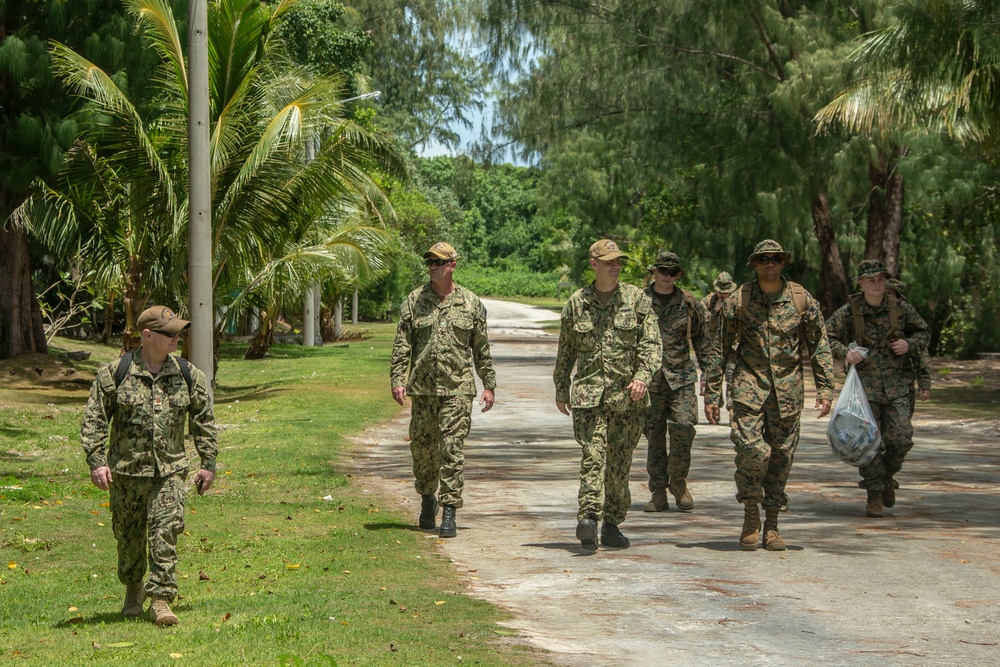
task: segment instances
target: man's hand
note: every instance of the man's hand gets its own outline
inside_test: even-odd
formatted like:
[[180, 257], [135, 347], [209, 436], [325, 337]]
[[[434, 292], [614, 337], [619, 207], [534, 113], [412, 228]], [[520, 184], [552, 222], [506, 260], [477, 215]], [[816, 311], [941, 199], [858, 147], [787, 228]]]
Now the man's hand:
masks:
[[400, 386], [392, 389], [392, 394], [393, 398], [398, 404], [402, 406], [407, 396], [407, 394], [405, 386]]
[[556, 405], [559, 411], [566, 416], [570, 416], [570, 405], [567, 403], [556, 401]]
[[847, 352], [845, 356], [845, 359], [848, 364], [856, 365], [860, 363], [866, 359], [862, 354], [857, 351], [852, 349]]
[[493, 390], [485, 389], [482, 394], [479, 404], [482, 405], [485, 403], [485, 407], [480, 411], [484, 413], [490, 410], [493, 406], [495, 402], [495, 396]]
[[820, 413], [817, 417], [817, 419], [821, 418], [825, 416], [830, 412], [831, 406], [831, 401], [828, 399], [817, 399], [815, 409], [820, 411]]
[[648, 390], [646, 383], [638, 380], [633, 380], [626, 388], [632, 400], [637, 401], [642, 400], [645, 396]]
[[199, 495], [202, 495], [210, 489], [214, 481], [215, 473], [201, 468], [196, 474], [194, 480], [194, 486], [197, 488]]
[[890, 348], [895, 355], [900, 356], [904, 355], [910, 350], [910, 346], [907, 340], [902, 338], [894, 341], [890, 344]]
[[718, 424], [720, 417], [720, 409], [718, 405], [710, 404], [705, 404], [705, 415], [707, 420], [709, 424]]
[[921, 390], [920, 391], [920, 400], [923, 401], [929, 400], [931, 394], [929, 389], [923, 389]]
[[92, 470], [90, 475], [92, 483], [97, 487], [105, 491], [109, 490], [109, 485], [113, 482], [111, 472], [109, 466], [103, 466]]

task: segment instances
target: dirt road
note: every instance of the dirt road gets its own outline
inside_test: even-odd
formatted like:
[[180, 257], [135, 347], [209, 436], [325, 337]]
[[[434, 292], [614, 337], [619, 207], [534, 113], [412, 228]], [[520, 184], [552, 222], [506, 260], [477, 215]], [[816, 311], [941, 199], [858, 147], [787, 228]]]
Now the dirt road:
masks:
[[[458, 514], [459, 537], [438, 542], [467, 580], [472, 593], [511, 610], [517, 616], [510, 624], [559, 664], [684, 665], [992, 665], [1000, 661], [1000, 518], [998, 434], [951, 423], [916, 423], [915, 447], [901, 476], [897, 504], [880, 520], [866, 518], [856, 470], [833, 459], [825, 440], [825, 423], [804, 412], [802, 437], [788, 489], [791, 505], [779, 527], [790, 549], [784, 553], [742, 552], [737, 545], [743, 508], [734, 501], [733, 454], [726, 426], [699, 426], [689, 483], [696, 505], [692, 512], [645, 513], [645, 438], [636, 450], [632, 471], [632, 508], [622, 530], [633, 541], [630, 550], [582, 551], [574, 536], [579, 459], [570, 420], [556, 411], [551, 377], [556, 339], [539, 331], [539, 321], [556, 319], [555, 313], [499, 302], [488, 302], [498, 380], [497, 405], [489, 414], [476, 413], [467, 447], [465, 506]], [[408, 508], [415, 523], [420, 501], [413, 490], [406, 434], [409, 413], [366, 437], [359, 466], [365, 485]]]

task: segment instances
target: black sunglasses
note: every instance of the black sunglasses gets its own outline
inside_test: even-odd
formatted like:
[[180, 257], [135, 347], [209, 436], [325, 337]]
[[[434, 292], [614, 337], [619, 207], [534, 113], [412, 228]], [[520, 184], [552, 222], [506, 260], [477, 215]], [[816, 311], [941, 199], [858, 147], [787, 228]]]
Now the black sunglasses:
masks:
[[666, 276], [675, 277], [681, 274], [682, 272], [680, 269], [672, 268], [656, 267], [656, 271], [662, 275]]
[[179, 337], [181, 332], [180, 331], [173, 333], [161, 330], [152, 330], [153, 332], [169, 338]]
[[785, 259], [784, 255], [780, 254], [774, 255], [759, 255], [754, 258], [756, 262], [764, 265], [771, 264], [782, 264]]
[[443, 259], [427, 259], [425, 263], [428, 266], [443, 266], [451, 263], [453, 260]]

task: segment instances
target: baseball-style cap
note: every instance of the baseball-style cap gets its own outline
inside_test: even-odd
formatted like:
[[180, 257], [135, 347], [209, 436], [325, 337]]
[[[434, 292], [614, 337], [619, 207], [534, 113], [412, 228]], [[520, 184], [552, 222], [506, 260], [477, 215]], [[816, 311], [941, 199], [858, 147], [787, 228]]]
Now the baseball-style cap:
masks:
[[430, 249], [423, 254], [423, 259], [432, 259], [434, 258], [453, 261], [457, 260], [458, 255], [453, 246], [445, 242], [437, 242], [430, 247]]
[[863, 277], [883, 274], [888, 278], [892, 277], [881, 261], [873, 259], [869, 259], [861, 262], [858, 267], [858, 273], [855, 281], [860, 281]]
[[721, 294], [730, 294], [736, 289], [736, 285], [732, 279], [731, 275], [725, 271], [721, 271], [713, 284], [714, 291]]
[[752, 265], [756, 257], [760, 255], [765, 255], [782, 254], [786, 263], [791, 260], [792, 256], [790, 252], [784, 251], [779, 243], [771, 239], [765, 239], [756, 245], [748, 260], [748, 266]]
[[602, 239], [591, 245], [589, 252], [590, 258], [605, 261], [609, 261], [617, 258], [628, 259], [628, 255], [622, 253], [618, 245], [613, 241], [606, 239]]
[[679, 256], [672, 252], [660, 252], [657, 256], [652, 266], [648, 267], [650, 271], [654, 271], [657, 268], [677, 269], [683, 271], [683, 268]]
[[137, 327], [141, 331], [146, 329], [174, 334], [184, 330], [191, 326], [191, 322], [180, 318], [169, 307], [156, 305], [144, 310], [139, 316], [137, 320]]

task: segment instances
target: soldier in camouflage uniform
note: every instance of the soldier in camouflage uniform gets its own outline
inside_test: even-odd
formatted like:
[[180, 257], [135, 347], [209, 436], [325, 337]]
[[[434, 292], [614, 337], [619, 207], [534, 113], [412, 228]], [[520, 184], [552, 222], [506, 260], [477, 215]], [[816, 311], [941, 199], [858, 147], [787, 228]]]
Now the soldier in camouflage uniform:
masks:
[[592, 284], [575, 292], [563, 309], [554, 378], [557, 408], [565, 415], [572, 413], [575, 438], [582, 448], [577, 536], [585, 550], [597, 549], [598, 523], [603, 519], [600, 535], [601, 545], [626, 549], [630, 543], [617, 526], [624, 521], [631, 500], [628, 483], [633, 451], [641, 434], [644, 410], [649, 405], [647, 390], [661, 360], [661, 341], [649, 297], [640, 288], [617, 282], [623, 261], [626, 257], [612, 240], [601, 240], [591, 246], [589, 256], [596, 278]]
[[802, 286], [782, 278], [781, 270], [792, 256], [771, 239], [757, 243], [747, 265], [756, 271], [757, 280], [743, 285], [722, 307], [723, 328], [708, 376], [705, 413], [709, 423], [718, 423], [724, 366], [732, 373], [731, 385], [733, 405], [731, 438], [735, 445], [737, 501], [744, 504], [744, 522], [740, 537], [741, 549], [756, 550], [761, 528], [758, 503], [765, 508], [764, 547], [771, 552], [785, 550], [786, 546], [778, 531], [778, 517], [781, 506], [786, 503], [785, 487], [799, 438], [800, 416], [804, 401], [804, 386], [801, 356], [803, 341], [808, 349], [817, 389], [816, 409], [820, 419], [829, 412], [834, 386], [832, 360], [823, 318], [818, 303]]
[[409, 395], [412, 400], [412, 413], [409, 432], [416, 491], [423, 497], [419, 525], [421, 529], [434, 529], [438, 504], [443, 506], [439, 537], [457, 536], [456, 510], [461, 507], [464, 481], [464, 441], [470, 431], [472, 406], [476, 391], [473, 367], [483, 382], [484, 389], [479, 402], [484, 413], [493, 406], [496, 381], [487, 333], [486, 309], [476, 295], [455, 283], [452, 278], [457, 262], [457, 253], [449, 243], [438, 242], [424, 253], [430, 279], [428, 283], [410, 293], [403, 303], [392, 353], [390, 373], [393, 397], [401, 406]]
[[[916, 399], [918, 391], [921, 401], [929, 400], [931, 388], [931, 371], [929, 351], [925, 349], [918, 357], [908, 354], [910, 361], [910, 374], [909, 397], [910, 414], [911, 420], [915, 411]], [[905, 296], [906, 284], [897, 279], [889, 279], [886, 284], [886, 293], [903, 301], [908, 301]], [[898, 482], [894, 478], [893, 483], [895, 488], [898, 488]]]
[[[662, 344], [662, 364], [649, 386], [650, 407], [646, 414], [647, 469], [652, 497], [645, 507], [645, 512], [658, 512], [668, 510], [667, 488], [673, 496], [679, 510], [692, 510], [695, 504], [686, 483], [691, 461], [691, 452], [698, 416], [696, 385], [698, 373], [692, 360], [692, 346], [700, 368], [707, 369], [713, 349], [711, 335], [707, 329], [708, 314], [691, 292], [676, 287], [675, 283], [684, 273], [679, 256], [670, 252], [661, 252], [649, 269], [653, 276], [653, 283], [644, 291], [651, 299], [653, 311], [656, 316]], [[666, 446], [669, 433], [669, 452]]]
[[[113, 530], [118, 546], [118, 578], [127, 588], [122, 614], [129, 617], [141, 615], [145, 596], [153, 599], [148, 612], [156, 625], [174, 625], [179, 621], [168, 605], [177, 596], [176, 570], [176, 538], [184, 529], [184, 501], [189, 462], [185, 447], [185, 422], [189, 422], [201, 466], [193, 480], [200, 495], [210, 489], [215, 477], [217, 446], [212, 403], [205, 374], [187, 362], [169, 355], [177, 348], [180, 332], [191, 325], [164, 306], [153, 306], [142, 313], [136, 322], [143, 342], [137, 351], [99, 369], [91, 389], [81, 429], [81, 439], [95, 487], [109, 491]], [[148, 548], [149, 579], [144, 583]]]
[[[894, 476], [899, 473], [906, 455], [913, 446], [909, 401], [913, 358], [917, 360], [926, 349], [929, 341], [929, 327], [910, 304], [885, 294], [888, 272], [880, 260], [863, 260], [859, 266], [857, 280], [862, 294], [856, 294], [831, 317], [828, 328], [833, 356], [855, 365], [882, 436], [883, 450], [868, 464], [860, 468], [862, 479], [858, 485], [867, 490], [866, 515], [875, 518], [883, 517], [884, 507], [893, 507], [895, 500]], [[867, 356], [849, 347], [851, 341], [868, 350]]]
[[[706, 329], [714, 341], [721, 336], [723, 319], [721, 313], [724, 301], [736, 290], [736, 285], [728, 271], [721, 271], [713, 284], [713, 292], [709, 293], [700, 301], [707, 314]], [[728, 385], [731, 378], [727, 375], [724, 387], [726, 399], [725, 403], [727, 411], [732, 412], [732, 403]], [[703, 373], [700, 390], [700, 395], [704, 396], [706, 384], [705, 377]]]

